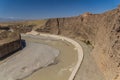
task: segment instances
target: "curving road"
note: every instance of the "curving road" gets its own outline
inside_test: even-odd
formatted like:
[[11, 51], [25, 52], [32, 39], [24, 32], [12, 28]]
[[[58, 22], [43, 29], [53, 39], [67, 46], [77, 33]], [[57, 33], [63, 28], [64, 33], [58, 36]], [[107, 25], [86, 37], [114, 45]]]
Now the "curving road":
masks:
[[[52, 38], [64, 40], [69, 42], [74, 45], [76, 50], [77, 50], [78, 54], [78, 61], [73, 70], [73, 71], [70, 76], [68, 80], [74, 80], [76, 74], [78, 70], [79, 69], [83, 59], [83, 50], [80, 44], [75, 41], [72, 39], [65, 37], [51, 34], [44, 34], [40, 33], [39, 35], [45, 37], [51, 37]], [[32, 33], [28, 33], [28, 34], [32, 34], [33, 33], [33, 35], [38, 35], [37, 32], [30, 32]], [[35, 33], [37, 34], [34, 34]]]

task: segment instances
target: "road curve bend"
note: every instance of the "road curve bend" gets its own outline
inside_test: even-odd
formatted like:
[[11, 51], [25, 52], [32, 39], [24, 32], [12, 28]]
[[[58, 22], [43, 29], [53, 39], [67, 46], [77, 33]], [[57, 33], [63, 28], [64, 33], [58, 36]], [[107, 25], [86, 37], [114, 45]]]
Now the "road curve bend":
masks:
[[75, 41], [72, 39], [58, 35], [60, 36], [57, 35], [49, 34], [44, 34], [40, 33], [40, 36], [49, 37], [58, 39], [65, 40], [69, 42], [74, 45], [78, 53], [78, 60], [77, 64], [76, 64], [74, 69], [73, 70], [73, 71], [70, 76], [68, 80], [74, 80], [76, 74], [78, 70], [79, 69], [83, 59], [83, 50], [80, 44]]

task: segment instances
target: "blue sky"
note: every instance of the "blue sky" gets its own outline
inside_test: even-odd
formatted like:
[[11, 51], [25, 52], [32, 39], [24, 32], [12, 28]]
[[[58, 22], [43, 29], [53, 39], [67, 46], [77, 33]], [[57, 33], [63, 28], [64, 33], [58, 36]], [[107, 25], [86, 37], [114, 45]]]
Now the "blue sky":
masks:
[[74, 16], [79, 15], [86, 12], [98, 13], [102, 13], [102, 12], [110, 10], [115, 8], [120, 4], [120, 0], [0, 0], [0, 17], [4, 18], [11, 17], [19, 18], [32, 19], [41, 19], [46, 18], [61, 17]]

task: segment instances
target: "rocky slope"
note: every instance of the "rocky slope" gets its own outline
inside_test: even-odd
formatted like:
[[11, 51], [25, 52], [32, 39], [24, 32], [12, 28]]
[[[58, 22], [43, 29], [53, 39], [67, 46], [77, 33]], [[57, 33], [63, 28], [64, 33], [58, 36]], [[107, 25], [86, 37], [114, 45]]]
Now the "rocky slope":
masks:
[[100, 14], [96, 14], [86, 13], [82, 15], [74, 17], [66, 18], [58, 18], [50, 19], [46, 22], [45, 26], [41, 26], [43, 27], [38, 29], [35, 31], [44, 32], [45, 32], [53, 34], [68, 36], [74, 38], [85, 41], [86, 42], [93, 45], [92, 46], [94, 47], [91, 54], [94, 56], [96, 62], [100, 68], [101, 70], [104, 74], [106, 78], [106, 80], [115, 80], [120, 79], [119, 76], [120, 78], [120, 9], [119, 8]]

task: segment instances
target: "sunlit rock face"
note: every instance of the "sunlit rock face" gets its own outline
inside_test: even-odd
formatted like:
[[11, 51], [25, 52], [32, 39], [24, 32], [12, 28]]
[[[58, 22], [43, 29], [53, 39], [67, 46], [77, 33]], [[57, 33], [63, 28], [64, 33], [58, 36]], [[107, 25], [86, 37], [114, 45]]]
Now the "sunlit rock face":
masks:
[[64, 18], [59, 18], [49, 19], [43, 27], [36, 30], [36, 31], [49, 33], [54, 34], [62, 35], [77, 39], [82, 40], [89, 43], [90, 44], [94, 47], [92, 52], [91, 54], [93, 55], [96, 62], [101, 70], [104, 74], [106, 79], [109, 80], [119, 79], [120, 69], [120, 9], [118, 8], [101, 14], [96, 14], [86, 13], [82, 15], [74, 17]]
[[21, 43], [21, 38], [19, 33], [8, 31], [4, 30], [0, 30], [0, 57], [2, 60], [3, 57], [7, 57], [6, 56], [11, 54], [19, 50], [19, 48], [20, 50], [22, 46]]

